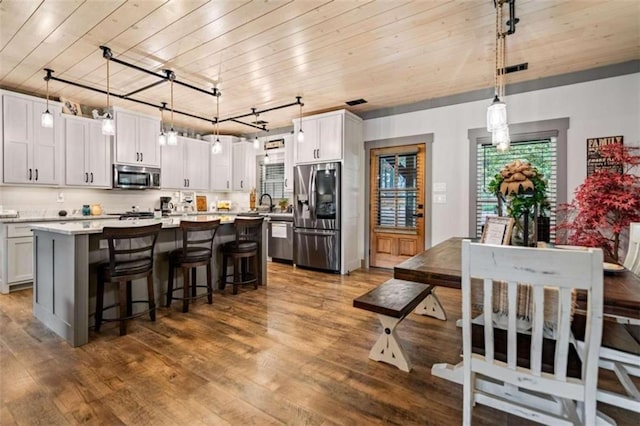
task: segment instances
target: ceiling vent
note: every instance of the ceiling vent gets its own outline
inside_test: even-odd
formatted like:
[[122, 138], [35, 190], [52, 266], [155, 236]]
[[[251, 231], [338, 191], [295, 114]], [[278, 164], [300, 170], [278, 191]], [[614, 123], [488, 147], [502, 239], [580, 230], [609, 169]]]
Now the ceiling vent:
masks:
[[366, 103], [368, 102], [364, 99], [360, 98], [361, 99], [350, 100], [352, 101], [347, 101], [346, 104], [350, 106], [354, 106]]
[[253, 121], [252, 124], [258, 125], [260, 126], [268, 124], [268, 122], [263, 120], [256, 120], [258, 121]]
[[527, 70], [528, 68], [528, 63], [522, 63], [516, 65], [508, 66], [504, 68], [504, 74], [507, 74], [515, 72]]

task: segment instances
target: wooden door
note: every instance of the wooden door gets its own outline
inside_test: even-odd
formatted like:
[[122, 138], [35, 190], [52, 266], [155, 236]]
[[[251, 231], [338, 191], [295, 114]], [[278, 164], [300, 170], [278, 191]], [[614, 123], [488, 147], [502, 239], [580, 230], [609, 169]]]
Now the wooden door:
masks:
[[370, 258], [370, 266], [377, 267], [390, 268], [414, 255], [424, 251], [425, 229], [424, 195], [425, 189], [424, 173], [425, 157], [425, 145], [411, 145], [371, 150], [370, 159]]

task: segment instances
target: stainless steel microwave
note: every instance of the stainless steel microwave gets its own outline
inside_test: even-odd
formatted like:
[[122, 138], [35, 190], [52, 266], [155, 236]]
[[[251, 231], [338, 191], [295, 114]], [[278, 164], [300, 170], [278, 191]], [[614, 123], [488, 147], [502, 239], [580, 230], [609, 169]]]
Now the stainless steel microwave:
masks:
[[118, 164], [114, 164], [113, 169], [113, 188], [128, 189], [160, 189], [160, 169], [156, 168]]

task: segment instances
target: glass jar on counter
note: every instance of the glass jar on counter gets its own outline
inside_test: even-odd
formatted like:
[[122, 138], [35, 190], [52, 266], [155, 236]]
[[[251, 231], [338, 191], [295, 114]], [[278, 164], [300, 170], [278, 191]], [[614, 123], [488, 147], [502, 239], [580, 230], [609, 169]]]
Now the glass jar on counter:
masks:
[[82, 208], [82, 215], [85, 216], [89, 216], [91, 213], [90, 205], [83, 205]]

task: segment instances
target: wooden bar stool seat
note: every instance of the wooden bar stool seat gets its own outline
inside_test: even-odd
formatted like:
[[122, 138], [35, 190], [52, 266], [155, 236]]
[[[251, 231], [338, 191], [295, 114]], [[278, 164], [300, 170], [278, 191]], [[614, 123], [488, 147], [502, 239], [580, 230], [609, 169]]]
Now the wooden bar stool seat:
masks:
[[[220, 223], [220, 219], [211, 221], [181, 221], [180, 226], [182, 232], [183, 246], [169, 253], [169, 274], [166, 307], [170, 306], [172, 300], [183, 300], [182, 311], [186, 313], [189, 309], [189, 302], [198, 298], [207, 296], [208, 304], [213, 304], [213, 290], [211, 264], [213, 249], [213, 241]], [[173, 293], [181, 288], [174, 288], [175, 268], [182, 268], [183, 282], [183, 297], [175, 297]], [[207, 285], [197, 285], [196, 267], [206, 266]], [[197, 288], [206, 288], [207, 292], [197, 295]], [[189, 272], [191, 268], [191, 283], [189, 286]]]
[[[259, 218], [236, 218], [234, 222], [235, 234], [235, 240], [224, 244], [222, 249], [223, 255], [222, 274], [220, 284], [220, 289], [224, 289], [228, 283], [233, 285], [233, 294], [237, 294], [239, 285], [252, 284], [256, 290], [260, 281], [259, 271], [260, 253], [260, 242], [264, 217]], [[233, 267], [233, 274], [227, 274], [227, 269], [229, 258]], [[233, 281], [227, 281], [229, 276], [233, 276]], [[251, 272], [249, 272], [249, 266], [251, 266]]]
[[[109, 251], [109, 262], [98, 265], [98, 278], [96, 300], [95, 327], [96, 332], [100, 331], [102, 322], [115, 321], [120, 321], [120, 335], [127, 335], [127, 320], [149, 313], [151, 321], [155, 321], [155, 298], [153, 280], [153, 254], [157, 236], [163, 224], [159, 223], [150, 226], [130, 227], [104, 227], [103, 234], [108, 241]], [[132, 281], [146, 277], [147, 285], [147, 300], [132, 300]], [[116, 283], [118, 287], [118, 302], [111, 305], [104, 307], [104, 292], [106, 283]], [[119, 306], [119, 316], [114, 318], [103, 318], [103, 311]], [[145, 303], [149, 306], [147, 310], [133, 314], [133, 305], [137, 303]]]

